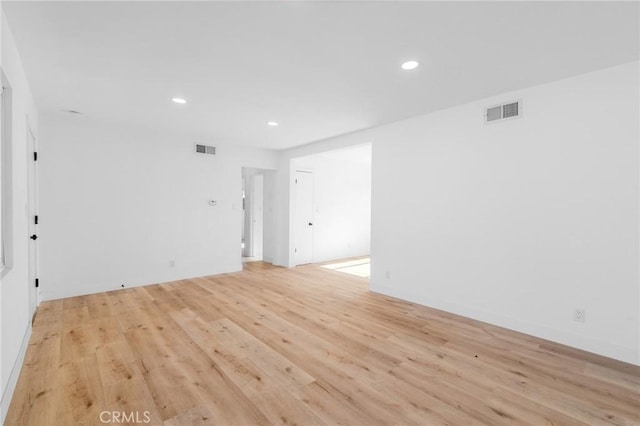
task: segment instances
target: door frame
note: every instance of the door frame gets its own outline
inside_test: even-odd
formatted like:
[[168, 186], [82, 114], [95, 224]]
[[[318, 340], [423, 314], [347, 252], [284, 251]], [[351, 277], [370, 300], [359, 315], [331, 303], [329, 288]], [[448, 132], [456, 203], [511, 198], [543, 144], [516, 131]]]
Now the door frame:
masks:
[[251, 177], [251, 186], [249, 220], [249, 227], [250, 241], [248, 253], [250, 257], [257, 257], [262, 258], [263, 254], [264, 226], [264, 173], [260, 172]]

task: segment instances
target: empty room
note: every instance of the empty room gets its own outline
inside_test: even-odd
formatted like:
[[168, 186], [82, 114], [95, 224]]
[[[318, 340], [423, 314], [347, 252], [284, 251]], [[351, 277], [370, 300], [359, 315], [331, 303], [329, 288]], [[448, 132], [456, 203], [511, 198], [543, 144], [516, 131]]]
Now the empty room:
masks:
[[140, 425], [639, 425], [640, 414], [640, 1], [575, 1], [14, 1], [0, 0], [0, 333], [1, 425]]

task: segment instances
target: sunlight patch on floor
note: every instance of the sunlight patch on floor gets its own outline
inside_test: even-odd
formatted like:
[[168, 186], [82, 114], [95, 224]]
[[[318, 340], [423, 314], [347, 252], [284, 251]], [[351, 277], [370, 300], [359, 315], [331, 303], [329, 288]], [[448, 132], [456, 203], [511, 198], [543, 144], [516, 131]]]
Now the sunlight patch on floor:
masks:
[[324, 265], [321, 267], [333, 270], [361, 277], [368, 278], [370, 277], [370, 258], [365, 258], [335, 263]]

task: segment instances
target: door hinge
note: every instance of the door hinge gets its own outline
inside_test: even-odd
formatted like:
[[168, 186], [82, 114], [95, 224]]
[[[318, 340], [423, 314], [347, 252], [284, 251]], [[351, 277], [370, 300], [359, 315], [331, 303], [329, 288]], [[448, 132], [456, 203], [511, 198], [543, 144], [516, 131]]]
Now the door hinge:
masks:
[[38, 222], [38, 215], [35, 215], [34, 218], [34, 224], [36, 224], [37, 226]]
[[39, 153], [35, 152], [34, 151], [33, 156], [34, 161], [37, 161], [38, 159], [38, 154]]
[[35, 280], [35, 287], [38, 288], [39, 288], [39, 280], [37, 277]]
[[294, 251], [294, 253], [297, 253], [297, 248], [295, 248]]
[[296, 185], [298, 182], [298, 180], [296, 178], [295, 181]]

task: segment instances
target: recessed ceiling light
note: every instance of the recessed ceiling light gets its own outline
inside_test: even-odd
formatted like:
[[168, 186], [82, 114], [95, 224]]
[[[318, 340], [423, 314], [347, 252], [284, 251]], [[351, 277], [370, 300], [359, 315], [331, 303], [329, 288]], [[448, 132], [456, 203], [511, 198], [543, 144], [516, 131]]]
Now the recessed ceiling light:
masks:
[[181, 98], [173, 97], [172, 100], [174, 103], [181, 104], [186, 104], [186, 100]]
[[419, 62], [414, 60], [410, 60], [405, 62], [401, 64], [402, 69], [407, 70], [412, 70], [418, 67], [419, 66]]
[[270, 126], [275, 127], [279, 125], [279, 123], [274, 121], [271, 121], [267, 122], [267, 125]]

